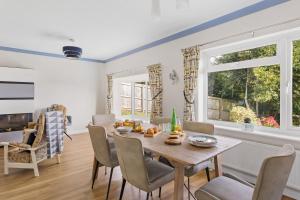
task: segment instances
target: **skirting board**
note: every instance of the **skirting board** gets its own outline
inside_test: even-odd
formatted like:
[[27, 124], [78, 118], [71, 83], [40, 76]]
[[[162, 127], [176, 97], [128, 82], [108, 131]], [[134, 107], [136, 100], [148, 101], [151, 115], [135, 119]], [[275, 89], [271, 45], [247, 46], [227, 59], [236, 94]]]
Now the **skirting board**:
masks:
[[85, 129], [73, 130], [69, 130], [66, 132], [70, 135], [74, 135], [79, 134], [88, 133], [88, 129], [86, 127]]

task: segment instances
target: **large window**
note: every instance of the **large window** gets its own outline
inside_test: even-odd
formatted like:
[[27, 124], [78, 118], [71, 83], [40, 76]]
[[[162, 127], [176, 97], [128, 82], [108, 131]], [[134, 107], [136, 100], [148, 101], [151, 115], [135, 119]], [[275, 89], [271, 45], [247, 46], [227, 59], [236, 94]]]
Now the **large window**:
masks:
[[244, 43], [240, 42], [235, 44], [222, 47], [205, 50], [202, 55], [203, 60], [203, 70], [204, 74], [200, 77], [203, 87], [199, 90], [205, 94], [199, 96], [199, 102], [203, 103], [203, 110], [198, 113], [204, 120], [213, 121], [214, 123], [226, 126], [235, 126], [244, 122], [245, 118], [250, 118], [252, 123], [260, 130], [283, 130], [288, 131], [299, 130], [300, 124], [300, 31], [294, 30], [289, 33], [284, 33], [258, 39], [250, 40]]
[[150, 118], [152, 97], [151, 99], [150, 87], [148, 83], [148, 75], [146, 74], [144, 75], [139, 75], [117, 78], [114, 81], [114, 108], [114, 112], [117, 116], [117, 118], [126, 119], [134, 119], [147, 120]]
[[300, 127], [300, 40], [295, 40], [297, 41], [293, 41], [293, 70], [292, 72], [293, 76], [292, 81], [293, 79], [292, 94], [292, 98], [293, 104], [292, 102], [293, 108], [292, 114], [293, 116], [293, 126], [295, 126]]
[[[208, 74], [208, 119], [215, 120], [235, 122], [241, 123], [246, 118], [250, 118], [252, 122], [257, 125], [268, 126], [279, 128], [280, 116], [280, 69], [279, 65], [274, 65], [270, 66], [265, 66], [216, 72], [212, 72]], [[274, 123], [269, 123], [271, 119]]]

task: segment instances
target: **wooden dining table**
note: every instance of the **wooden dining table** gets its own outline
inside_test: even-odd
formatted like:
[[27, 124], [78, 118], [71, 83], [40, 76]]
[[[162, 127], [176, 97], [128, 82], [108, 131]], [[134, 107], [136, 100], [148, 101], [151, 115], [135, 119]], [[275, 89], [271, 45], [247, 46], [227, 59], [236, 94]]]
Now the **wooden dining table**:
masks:
[[[165, 144], [165, 140], [169, 137], [169, 133], [161, 133], [153, 137], [144, 137], [143, 134], [131, 132], [123, 134], [121, 135], [136, 138], [138, 138], [141, 142], [144, 148], [153, 152], [168, 159], [174, 165], [175, 169], [174, 192], [174, 200], [183, 200], [184, 190], [184, 170], [186, 166], [193, 166], [210, 159], [214, 159], [215, 176], [217, 177], [222, 175], [222, 163], [221, 154], [230, 149], [240, 144], [241, 140], [215, 135], [213, 136], [217, 139], [217, 143], [215, 147], [207, 148], [202, 148], [191, 145], [188, 141], [188, 136], [197, 135], [202, 133], [188, 131], [184, 131], [184, 135], [182, 139], [182, 143], [179, 145], [169, 145]], [[116, 130], [110, 130], [108, 135], [112, 135]]]

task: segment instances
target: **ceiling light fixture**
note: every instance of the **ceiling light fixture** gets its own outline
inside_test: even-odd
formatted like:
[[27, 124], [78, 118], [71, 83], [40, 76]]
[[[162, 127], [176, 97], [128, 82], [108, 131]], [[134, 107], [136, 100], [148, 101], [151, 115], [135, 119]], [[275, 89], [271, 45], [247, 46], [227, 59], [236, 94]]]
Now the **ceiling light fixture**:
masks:
[[[64, 54], [64, 55], [66, 58], [75, 60], [80, 58], [82, 54], [82, 49], [80, 47], [72, 46], [63, 46], [62, 50]], [[72, 39], [68, 39], [72, 42], [76, 41], [73, 39]]]
[[151, 13], [152, 17], [156, 19], [160, 19], [161, 13], [160, 4], [160, 0], [152, 0], [152, 6]]

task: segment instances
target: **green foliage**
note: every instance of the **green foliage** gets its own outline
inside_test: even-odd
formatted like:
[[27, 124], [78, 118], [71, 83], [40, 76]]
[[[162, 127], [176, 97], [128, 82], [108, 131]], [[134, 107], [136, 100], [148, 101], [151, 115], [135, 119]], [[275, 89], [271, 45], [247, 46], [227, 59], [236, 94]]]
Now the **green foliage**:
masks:
[[253, 100], [260, 103], [269, 102], [271, 101], [276, 104], [279, 105], [280, 93], [279, 94], [280, 88], [280, 68], [277, 64], [273, 66], [265, 67], [254, 68], [253, 71], [254, 76], [253, 85]]
[[231, 109], [230, 114], [230, 121], [239, 123], [243, 123], [245, 118], [249, 118], [251, 119], [251, 123], [257, 125], [261, 125], [259, 118], [258, 119], [254, 111], [251, 110], [251, 109], [240, 106], [235, 106]]
[[252, 49], [244, 50], [242, 51], [225, 54], [221, 56], [219, 56], [214, 60], [214, 64], [223, 64], [227, 63], [236, 62], [254, 59], [266, 57], [276, 56], [276, 46], [274, 43], [273, 45], [263, 46], [264, 47], [259, 47]]
[[298, 126], [300, 126], [300, 40], [293, 42], [293, 125]]
[[[268, 116], [274, 116], [278, 122], [280, 119], [280, 65], [273, 65], [271, 66], [260, 66], [253, 68], [233, 70], [209, 73], [208, 82], [208, 92], [209, 96], [232, 100], [236, 105], [241, 106], [248, 110], [248, 112], [252, 111], [257, 119]], [[270, 46], [260, 47], [253, 49], [223, 55], [217, 59], [217, 62], [222, 63], [228, 63], [265, 57], [276, 55], [276, 45], [268, 45]], [[234, 120], [243, 121], [243, 117], [238, 119], [234, 118]]]

